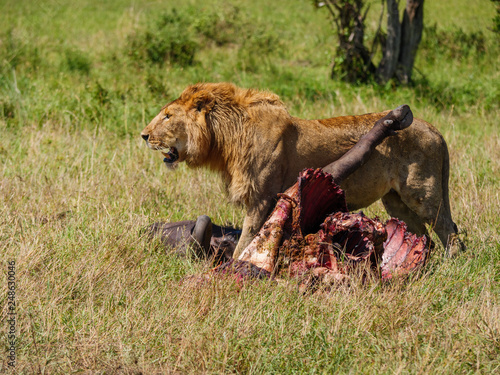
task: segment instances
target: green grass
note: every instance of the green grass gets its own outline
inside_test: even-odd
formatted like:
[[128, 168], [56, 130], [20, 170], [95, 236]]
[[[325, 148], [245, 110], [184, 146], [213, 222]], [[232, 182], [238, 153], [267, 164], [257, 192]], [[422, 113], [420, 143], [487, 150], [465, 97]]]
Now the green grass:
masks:
[[[498, 36], [492, 33], [494, 11], [493, 2], [430, 2], [425, 9], [426, 30], [416, 61], [415, 84], [411, 87], [367, 85], [353, 86], [327, 79], [335, 41], [326, 12], [302, 1], [207, 1], [203, 2], [55, 1], [23, 1], [0, 3], [0, 170], [0, 231], [2, 308], [0, 372], [7, 370], [6, 276], [8, 260], [16, 260], [17, 298], [17, 373], [396, 373], [500, 373], [500, 172]], [[293, 115], [311, 119], [384, 110], [407, 102], [417, 116], [435, 124], [448, 142], [451, 161], [450, 193], [453, 215], [468, 246], [468, 251], [449, 261], [438, 246], [424, 272], [405, 282], [353, 284], [328, 293], [300, 296], [295, 285], [260, 282], [242, 287], [224, 279], [198, 285], [183, 278], [207, 271], [211, 265], [190, 259], [182, 259], [137, 236], [140, 228], [153, 222], [185, 220], [207, 213], [216, 223], [242, 225], [243, 209], [230, 205], [217, 175], [184, 167], [167, 172], [160, 157], [146, 148], [138, 134], [159, 109], [188, 85], [198, 81], [231, 81], [241, 86], [272, 90], [281, 96]], [[166, 62], [157, 61], [148, 49], [166, 44], [182, 51], [180, 40], [197, 46], [192, 61], [170, 56]], [[379, 202], [365, 211], [370, 215], [385, 215]]]

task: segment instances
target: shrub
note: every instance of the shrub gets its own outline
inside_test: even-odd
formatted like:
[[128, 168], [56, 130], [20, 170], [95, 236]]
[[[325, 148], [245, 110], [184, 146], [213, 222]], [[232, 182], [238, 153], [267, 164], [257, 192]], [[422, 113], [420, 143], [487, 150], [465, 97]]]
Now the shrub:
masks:
[[195, 19], [193, 23], [196, 31], [208, 41], [213, 41], [218, 46], [222, 46], [231, 43], [237, 43], [241, 37], [242, 33], [249, 25], [242, 21], [241, 16], [241, 12], [239, 8], [235, 6], [228, 5], [217, 12], [202, 12], [200, 16]]
[[189, 7], [180, 11], [173, 9], [161, 15], [156, 23], [138, 30], [128, 38], [127, 54], [137, 62], [148, 65], [161, 65], [169, 63], [184, 67], [194, 65], [197, 52], [201, 49], [209, 48], [212, 43], [219, 47], [231, 44], [238, 46], [238, 56], [242, 61], [241, 65], [244, 70], [254, 70], [262, 58], [279, 49], [279, 37], [272, 33], [267, 25], [252, 22], [248, 20], [244, 21], [240, 11], [238, 7], [228, 5], [216, 11], [202, 11], [197, 7]]
[[149, 64], [157, 64], [162, 65], [167, 62], [173, 63], [182, 66], [188, 66], [193, 64], [196, 50], [198, 49], [198, 43], [193, 35], [189, 17], [184, 13], [179, 13], [175, 9], [160, 16], [159, 20], [151, 29], [137, 32], [136, 34], [129, 36], [128, 54], [137, 61], [145, 62]]

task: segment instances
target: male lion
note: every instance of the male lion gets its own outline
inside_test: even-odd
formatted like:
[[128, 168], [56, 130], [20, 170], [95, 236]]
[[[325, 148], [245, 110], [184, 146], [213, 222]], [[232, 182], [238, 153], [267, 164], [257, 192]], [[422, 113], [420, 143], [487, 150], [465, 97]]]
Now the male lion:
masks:
[[[243, 204], [247, 210], [240, 239], [234, 257], [238, 257], [261, 227], [274, 205], [277, 194], [283, 192], [296, 181], [299, 172], [306, 168], [324, 167], [336, 160], [354, 145], [362, 135], [368, 132], [376, 121], [389, 112], [374, 113], [357, 116], [346, 116], [320, 120], [304, 120], [291, 116], [278, 96], [272, 93], [239, 88], [229, 83], [199, 83], [186, 88], [179, 98], [166, 105], [141, 134], [151, 149], [161, 151], [167, 163], [184, 161], [191, 167], [205, 166], [222, 174], [232, 201]], [[349, 209], [353, 210], [368, 206], [380, 198], [389, 214], [405, 221], [410, 231], [419, 235], [427, 234], [426, 223], [431, 225], [443, 244], [456, 250], [461, 246], [456, 235], [457, 228], [451, 217], [448, 194], [449, 158], [446, 143], [437, 129], [423, 120], [415, 119], [411, 126], [381, 143], [367, 162], [340, 185], [346, 193]]]

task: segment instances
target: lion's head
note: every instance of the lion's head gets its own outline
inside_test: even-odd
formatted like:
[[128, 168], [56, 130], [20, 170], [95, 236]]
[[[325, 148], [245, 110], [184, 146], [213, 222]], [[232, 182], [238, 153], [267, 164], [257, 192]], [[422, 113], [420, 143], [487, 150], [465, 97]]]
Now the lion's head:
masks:
[[141, 133], [142, 138], [146, 141], [148, 147], [154, 150], [159, 151], [164, 155], [166, 163], [170, 163], [186, 161], [190, 165], [197, 165], [203, 162], [207, 157], [210, 150], [210, 144], [212, 135], [206, 121], [206, 116], [214, 106], [215, 98], [213, 94], [206, 90], [196, 90], [192, 88], [188, 94], [186, 89], [181, 97], [164, 106], [160, 112]]
[[[144, 130], [141, 134], [151, 149], [161, 151], [165, 157], [164, 162], [169, 163], [185, 161], [190, 166], [208, 165], [215, 170], [224, 170], [224, 162], [230, 159], [234, 159], [234, 155], [251, 146], [242, 142], [251, 142], [251, 137], [246, 134], [252, 131], [244, 126], [250, 117], [249, 112], [260, 105], [273, 106], [273, 113], [279, 108], [286, 111], [284, 105], [275, 94], [253, 90], [241, 89], [230, 83], [200, 83], [190, 86], [185, 89], [179, 98], [166, 105]], [[241, 164], [242, 160], [238, 160], [236, 164]]]

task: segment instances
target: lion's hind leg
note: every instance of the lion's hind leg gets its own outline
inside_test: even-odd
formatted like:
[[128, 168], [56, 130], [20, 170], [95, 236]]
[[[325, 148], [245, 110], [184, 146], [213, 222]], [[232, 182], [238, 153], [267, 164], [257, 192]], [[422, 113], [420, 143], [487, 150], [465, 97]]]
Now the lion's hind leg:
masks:
[[[398, 218], [407, 222], [409, 229], [417, 234], [427, 234], [425, 228], [425, 224], [430, 225], [433, 230], [438, 236], [446, 250], [448, 256], [455, 256], [459, 251], [465, 250], [465, 247], [458, 237], [458, 229], [451, 216], [451, 211], [447, 200], [442, 199], [443, 195], [439, 184], [433, 184], [426, 181], [427, 183], [423, 182], [418, 188], [405, 185], [401, 187], [399, 193], [394, 191], [394, 194], [399, 196], [400, 204], [396, 204], [397, 200], [393, 194], [388, 199], [384, 196], [384, 204], [387, 208], [386, 202], [390, 201], [391, 209], [401, 211]], [[406, 206], [407, 210], [405, 213], [404, 206]]]

